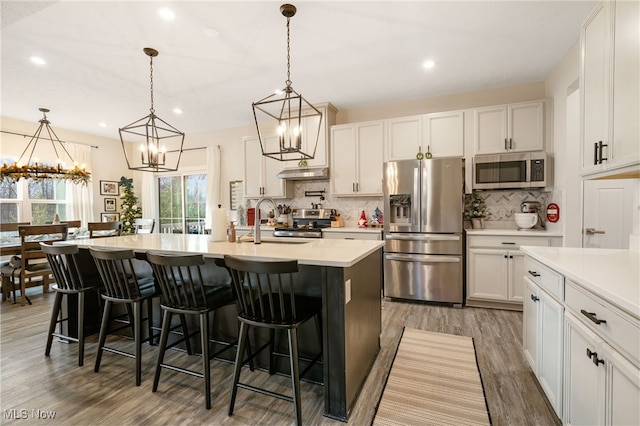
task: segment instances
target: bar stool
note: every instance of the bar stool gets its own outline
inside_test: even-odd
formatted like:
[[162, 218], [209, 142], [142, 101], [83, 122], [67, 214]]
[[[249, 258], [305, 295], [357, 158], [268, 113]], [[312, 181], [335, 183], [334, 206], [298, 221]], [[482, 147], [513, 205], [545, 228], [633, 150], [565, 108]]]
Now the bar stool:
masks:
[[[239, 342], [237, 351], [229, 409], [229, 415], [233, 415], [237, 389], [242, 388], [292, 402], [294, 406], [295, 420], [298, 425], [302, 425], [300, 393], [300, 379], [322, 356], [322, 339], [321, 322], [322, 302], [320, 298], [294, 294], [294, 275], [298, 270], [297, 260], [268, 262], [248, 260], [230, 256], [224, 256], [225, 263], [231, 272], [233, 284], [239, 303], [238, 319], [241, 325]], [[241, 368], [243, 364], [242, 356], [250, 327], [259, 327], [273, 330], [270, 342], [258, 349], [250, 358], [267, 347], [273, 348], [273, 333], [285, 329], [288, 335], [292, 390], [292, 397], [240, 382]], [[312, 318], [316, 318], [316, 327], [321, 351], [300, 374], [299, 369], [297, 330], [301, 325]], [[273, 349], [270, 358], [271, 364], [273, 357]], [[270, 364], [270, 373], [274, 373]]]
[[[45, 254], [56, 281], [53, 288], [56, 293], [52, 311], [46, 346], [45, 355], [49, 357], [54, 336], [67, 341], [78, 342], [79, 346], [78, 353], [78, 365], [83, 366], [85, 341], [84, 330], [84, 316], [85, 298], [87, 292], [98, 292], [99, 283], [85, 283], [78, 264], [78, 247], [74, 245], [60, 245], [56, 246], [40, 243], [40, 247]], [[77, 295], [77, 338], [72, 337], [55, 331], [57, 325], [69, 320], [69, 317], [62, 317], [62, 303], [64, 296], [68, 296]]]
[[[114, 353], [135, 359], [136, 387], [141, 384], [141, 362], [142, 342], [147, 341], [153, 341], [153, 335], [152, 320], [153, 316], [152, 305], [152, 298], [160, 295], [156, 290], [153, 277], [137, 278], [133, 266], [135, 255], [132, 250], [110, 249], [95, 247], [89, 247], [90, 252], [94, 259], [104, 285], [104, 293], [101, 295], [105, 303], [99, 337], [97, 356], [94, 371], [99, 372], [103, 351]], [[132, 327], [135, 350], [133, 354], [114, 348], [105, 346], [106, 336], [126, 327]], [[109, 323], [113, 303], [125, 305], [128, 311], [130, 320], [126, 325], [110, 330]], [[142, 339], [142, 321], [147, 321], [149, 338]], [[147, 318], [142, 318], [142, 306], [146, 301], [147, 307]]]
[[[162, 293], [161, 308], [163, 312], [162, 328], [157, 361], [152, 391], [157, 392], [162, 367], [205, 379], [205, 404], [207, 409], [211, 409], [211, 399], [210, 360], [225, 351], [235, 346], [236, 342], [225, 342], [215, 341], [209, 338], [209, 314], [224, 306], [234, 304], [236, 299], [230, 285], [208, 285], [203, 278], [201, 267], [205, 263], [202, 255], [181, 255], [146, 252], [147, 259], [152, 266], [158, 284]], [[199, 320], [202, 354], [202, 373], [164, 363], [165, 350], [181, 341], [167, 344], [173, 314], [198, 316]], [[213, 342], [225, 344], [224, 348], [211, 355], [209, 345]], [[191, 336], [184, 336], [187, 340]]]

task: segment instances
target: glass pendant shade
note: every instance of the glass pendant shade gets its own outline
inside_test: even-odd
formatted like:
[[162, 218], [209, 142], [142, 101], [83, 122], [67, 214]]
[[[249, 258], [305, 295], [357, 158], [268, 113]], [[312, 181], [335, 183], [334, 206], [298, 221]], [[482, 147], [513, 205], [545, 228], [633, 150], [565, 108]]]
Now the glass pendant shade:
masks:
[[306, 165], [306, 160], [314, 158], [321, 130], [322, 112], [311, 104], [292, 88], [290, 77], [290, 18], [296, 14], [296, 7], [287, 3], [280, 7], [281, 12], [287, 19], [287, 78], [285, 88], [252, 104], [258, 137], [263, 155], [281, 161], [299, 161], [301, 166]]
[[150, 114], [118, 130], [128, 168], [132, 170], [155, 172], [177, 171], [183, 150], [185, 134], [155, 115], [153, 93], [153, 57], [158, 56], [158, 51], [151, 48], [144, 48], [144, 53], [150, 57], [150, 71], [151, 103]]
[[[44, 117], [39, 121], [40, 125], [16, 162], [12, 164], [3, 164], [0, 170], [0, 181], [16, 182], [22, 178], [38, 181], [46, 179], [67, 180], [73, 183], [86, 185], [90, 180], [91, 173], [86, 170], [85, 165], [78, 165], [52, 129], [46, 115], [49, 109], [39, 108]], [[55, 164], [50, 164], [45, 161], [38, 160], [36, 149], [41, 140], [44, 146], [40, 148], [40, 155], [50, 156], [54, 155], [56, 159]], [[45, 154], [45, 148], [49, 148], [49, 152]]]

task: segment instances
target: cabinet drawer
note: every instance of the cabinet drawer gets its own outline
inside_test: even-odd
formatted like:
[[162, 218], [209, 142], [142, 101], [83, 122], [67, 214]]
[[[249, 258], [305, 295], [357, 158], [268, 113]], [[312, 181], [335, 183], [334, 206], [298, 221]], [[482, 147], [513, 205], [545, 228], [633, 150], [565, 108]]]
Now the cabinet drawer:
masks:
[[611, 304], [587, 292], [578, 285], [567, 279], [565, 298], [566, 307], [575, 313], [577, 317], [609, 344], [623, 353], [634, 363], [638, 365], [640, 358], [640, 324]]
[[476, 236], [467, 236], [467, 246], [471, 248], [492, 248], [515, 249], [525, 245], [532, 246], [550, 246], [551, 239], [548, 237], [536, 237], [530, 236], [526, 237], [518, 236]]
[[556, 272], [537, 261], [527, 256], [525, 259], [525, 276], [528, 277], [560, 301], [564, 301], [564, 277]]

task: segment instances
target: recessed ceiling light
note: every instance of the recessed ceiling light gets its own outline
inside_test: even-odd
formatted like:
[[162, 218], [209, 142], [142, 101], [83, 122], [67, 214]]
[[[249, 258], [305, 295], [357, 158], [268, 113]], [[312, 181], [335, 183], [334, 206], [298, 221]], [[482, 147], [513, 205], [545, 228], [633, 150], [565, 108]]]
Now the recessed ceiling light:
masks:
[[173, 112], [178, 115], [183, 113], [181, 112], [183, 112], [181, 108], [176, 107], [176, 108], [173, 109]]
[[105, 128], [107, 127], [107, 124], [103, 122], [101, 122], [97, 124], [100, 125], [98, 126]]
[[204, 28], [203, 31], [204, 35], [211, 38], [217, 38], [219, 35], [219, 31], [214, 28]]
[[159, 9], [158, 8], [158, 12], [159, 16], [168, 21], [170, 21], [174, 19], [175, 18], [175, 14], [171, 9], [164, 7]]
[[423, 68], [427, 69], [431, 69], [435, 66], [435, 62], [432, 60], [425, 60], [427, 61], [423, 62]]
[[33, 57], [30, 57], [31, 62], [38, 65], [45, 65], [46, 63], [46, 62], [43, 58], [35, 56], [31, 56]]

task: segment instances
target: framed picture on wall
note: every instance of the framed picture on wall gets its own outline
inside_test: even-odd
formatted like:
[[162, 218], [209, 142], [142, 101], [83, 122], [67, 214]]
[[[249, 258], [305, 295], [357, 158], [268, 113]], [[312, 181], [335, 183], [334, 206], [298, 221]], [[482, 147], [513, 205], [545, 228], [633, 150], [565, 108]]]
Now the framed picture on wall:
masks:
[[104, 210], [107, 212], [115, 212], [116, 210], [116, 198], [105, 198], [104, 201]]
[[119, 189], [118, 182], [114, 181], [110, 181], [102, 180], [100, 182], [100, 195], [115, 195], [115, 196], [119, 195]]
[[104, 222], [112, 222], [119, 221], [120, 219], [120, 213], [101, 213], [101, 221]]

